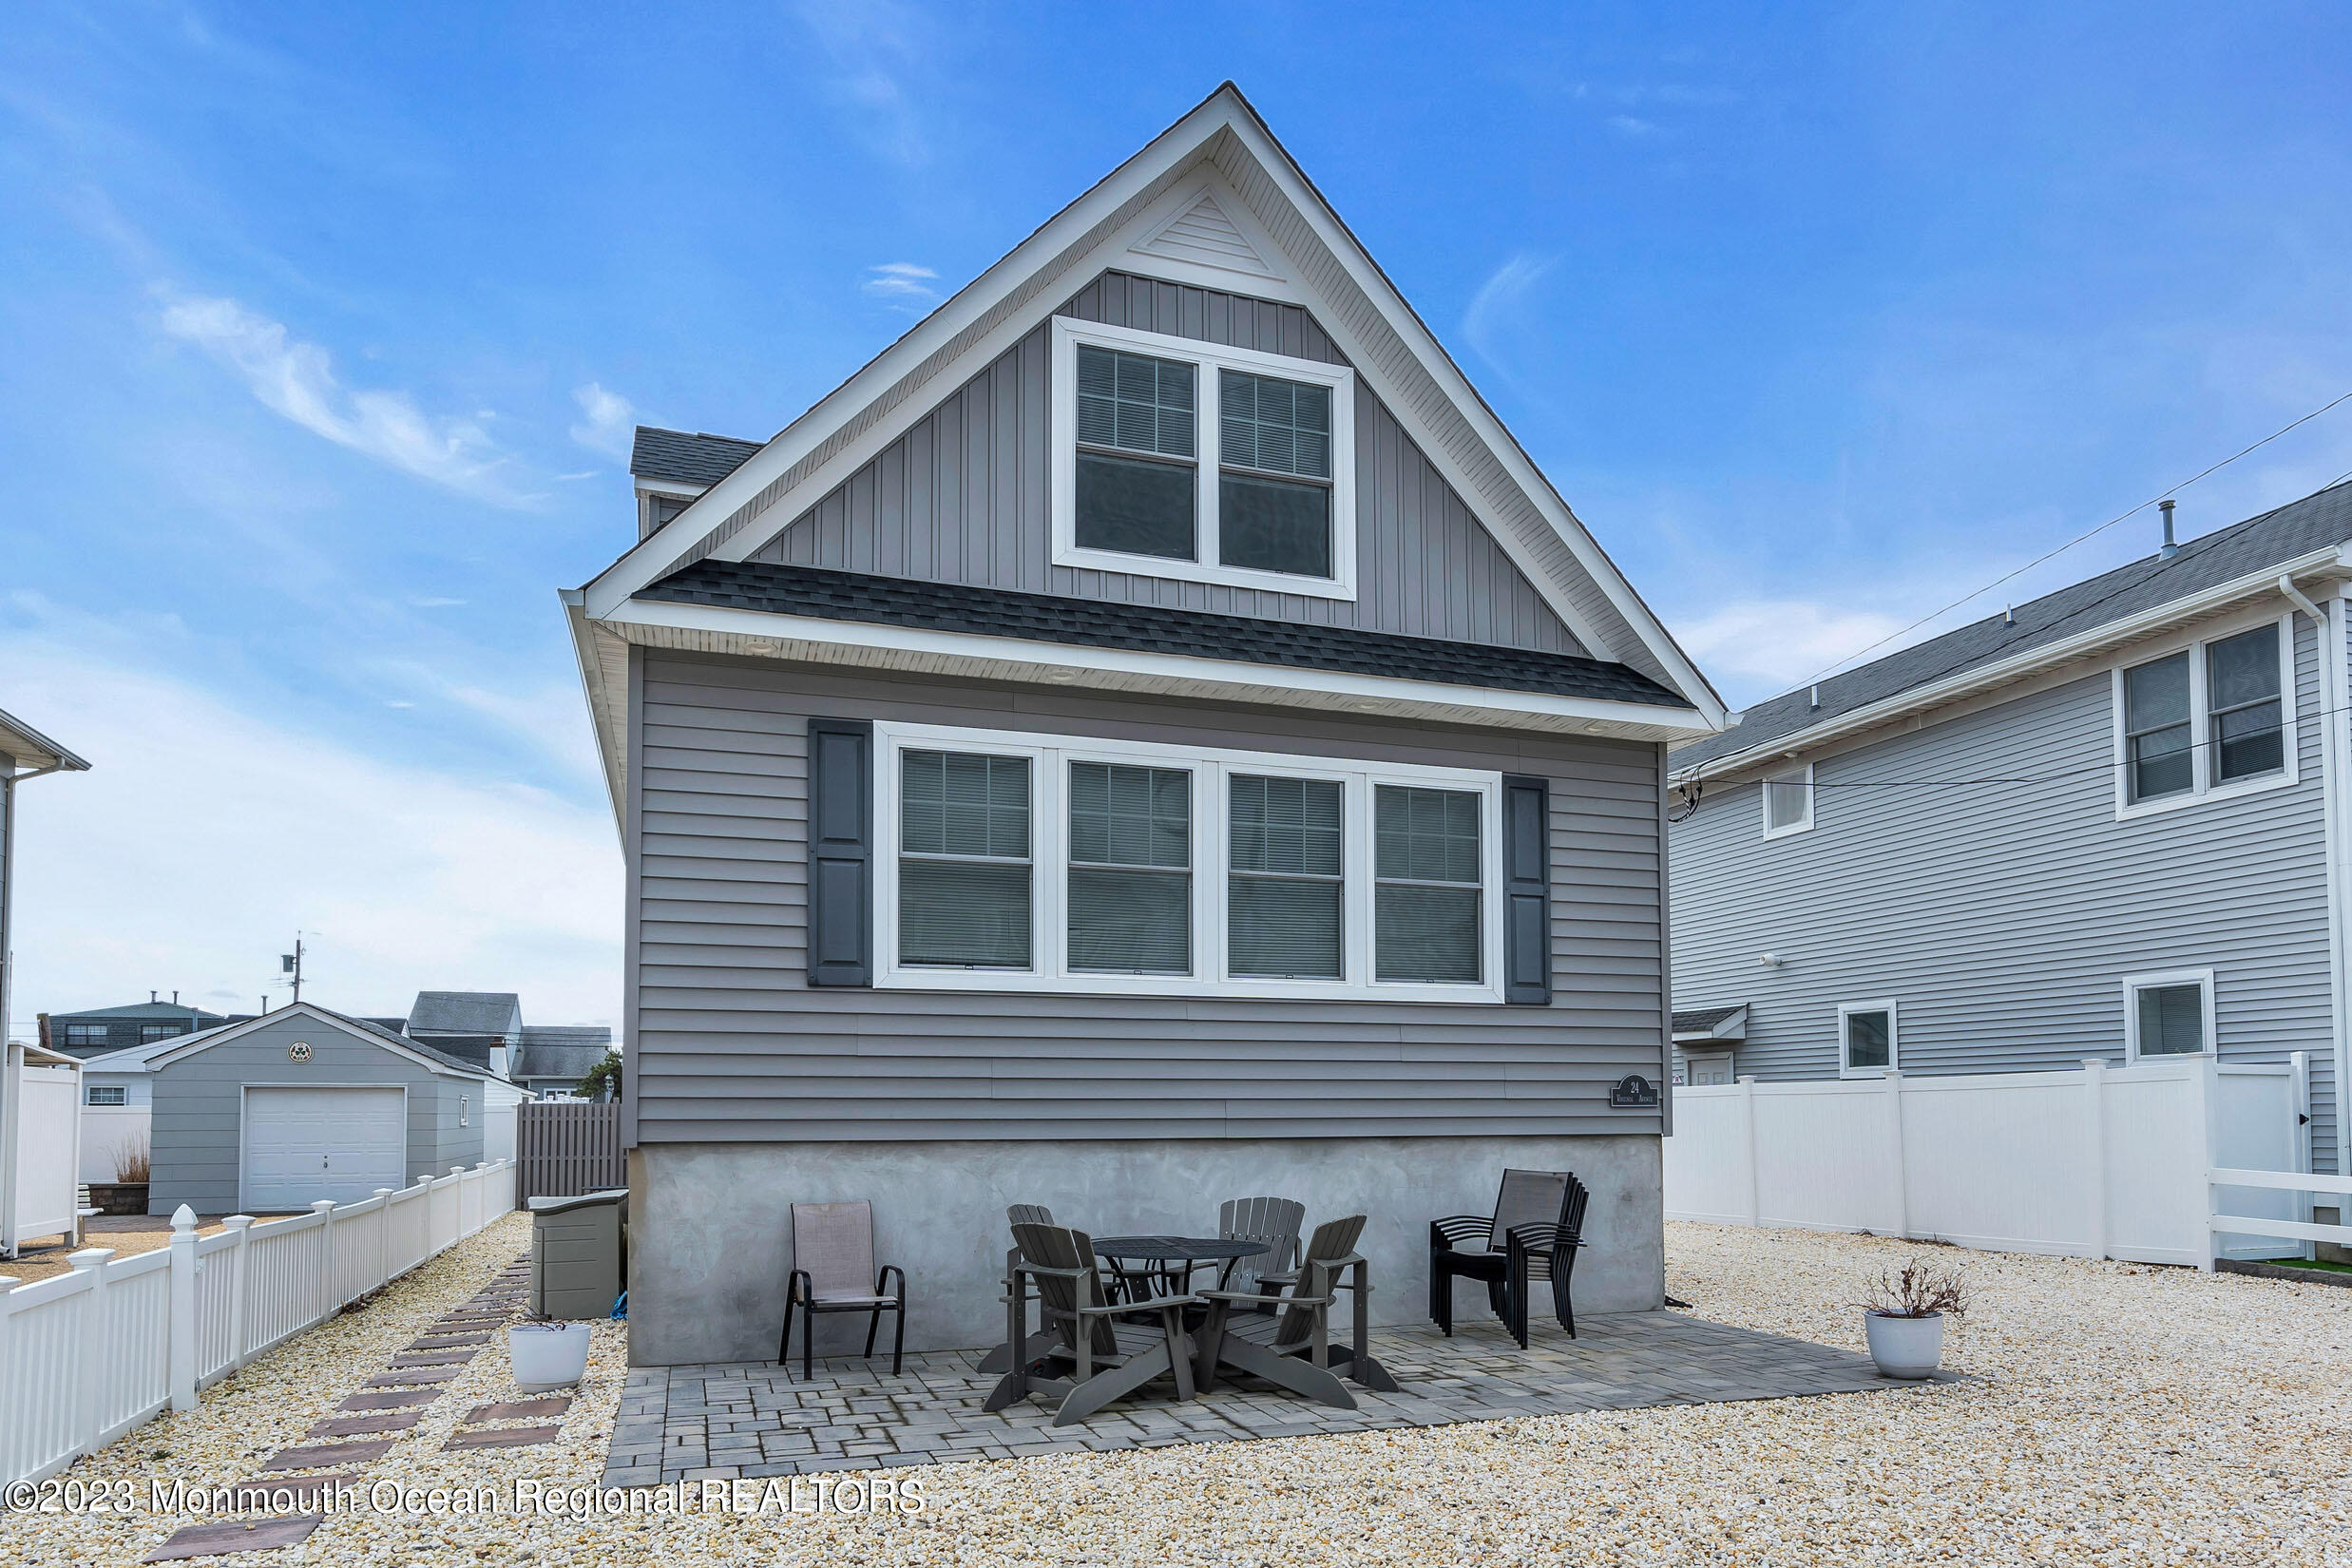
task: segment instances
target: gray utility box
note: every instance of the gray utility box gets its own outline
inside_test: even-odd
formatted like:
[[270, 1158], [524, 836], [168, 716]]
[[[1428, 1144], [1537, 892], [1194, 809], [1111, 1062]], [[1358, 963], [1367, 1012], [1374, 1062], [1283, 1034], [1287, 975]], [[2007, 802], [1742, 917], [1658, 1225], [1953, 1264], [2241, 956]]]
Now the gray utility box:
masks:
[[533, 1217], [531, 1307], [535, 1313], [548, 1318], [571, 1320], [604, 1318], [609, 1314], [623, 1286], [627, 1189], [615, 1189], [570, 1197], [533, 1197], [527, 1204]]

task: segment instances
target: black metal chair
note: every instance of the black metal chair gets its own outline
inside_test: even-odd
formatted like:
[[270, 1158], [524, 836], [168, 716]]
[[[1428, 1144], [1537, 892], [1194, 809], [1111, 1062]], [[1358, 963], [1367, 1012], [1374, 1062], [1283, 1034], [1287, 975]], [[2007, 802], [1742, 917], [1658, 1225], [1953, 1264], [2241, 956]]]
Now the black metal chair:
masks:
[[1432, 1221], [1430, 1232], [1430, 1316], [1449, 1338], [1452, 1333], [1452, 1280], [1461, 1275], [1486, 1282], [1490, 1305], [1523, 1349], [1529, 1345], [1528, 1301], [1533, 1272], [1539, 1265], [1548, 1276], [1558, 1319], [1573, 1339], [1576, 1333], [1570, 1289], [1576, 1253], [1586, 1245], [1580, 1235], [1590, 1194], [1573, 1174], [1505, 1169], [1492, 1216], [1455, 1215]]
[[[796, 1309], [803, 1322], [804, 1382], [813, 1378], [814, 1314], [867, 1311], [870, 1319], [864, 1355], [872, 1356], [881, 1313], [896, 1313], [891, 1370], [894, 1376], [902, 1370], [906, 1286], [904, 1272], [895, 1266], [875, 1267], [871, 1204], [867, 1199], [791, 1205], [794, 1258], [777, 1362], [787, 1365], [794, 1315]], [[892, 1275], [898, 1280], [895, 1292], [883, 1293]]]

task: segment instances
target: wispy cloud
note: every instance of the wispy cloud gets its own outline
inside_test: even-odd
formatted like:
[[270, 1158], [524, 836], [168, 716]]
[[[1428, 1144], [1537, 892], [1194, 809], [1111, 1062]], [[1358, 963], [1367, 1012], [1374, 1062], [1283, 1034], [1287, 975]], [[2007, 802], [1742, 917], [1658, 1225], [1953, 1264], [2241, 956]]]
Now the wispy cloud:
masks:
[[571, 439], [586, 448], [621, 461], [627, 461], [638, 412], [629, 400], [593, 381], [574, 389], [573, 396], [582, 411], [583, 418], [568, 429]]
[[933, 269], [909, 262], [891, 262], [871, 266], [860, 286], [868, 296], [883, 300], [903, 311], [927, 310], [943, 297], [936, 286], [938, 275]]
[[254, 396], [267, 408], [318, 436], [419, 478], [499, 506], [527, 507], [542, 499], [517, 488], [512, 458], [498, 449], [483, 428], [483, 417], [429, 416], [403, 392], [348, 389], [336, 379], [327, 349], [294, 337], [285, 326], [225, 297], [168, 296], [160, 320], [166, 335], [201, 349], [242, 376]]
[[1519, 252], [1509, 258], [1480, 286], [1463, 315], [1463, 334], [1469, 345], [1507, 380], [1513, 380], [1511, 346], [1523, 337], [1530, 296], [1559, 260]]
[[1702, 619], [1674, 628], [1679, 641], [1708, 673], [1749, 700], [1782, 691], [1896, 631], [1903, 622], [1890, 614], [1837, 608], [1804, 600], [1736, 601]]
[[1643, 140], [1654, 138], [1662, 134], [1662, 128], [1654, 122], [1628, 114], [1619, 114], [1607, 117], [1605, 124], [1613, 132], [1627, 139]]
[[795, 12], [817, 39], [834, 67], [833, 90], [859, 112], [869, 144], [879, 154], [904, 165], [916, 166], [928, 163], [930, 151], [916, 99], [906, 79], [919, 67], [918, 39], [937, 26], [897, 0], [802, 0]]

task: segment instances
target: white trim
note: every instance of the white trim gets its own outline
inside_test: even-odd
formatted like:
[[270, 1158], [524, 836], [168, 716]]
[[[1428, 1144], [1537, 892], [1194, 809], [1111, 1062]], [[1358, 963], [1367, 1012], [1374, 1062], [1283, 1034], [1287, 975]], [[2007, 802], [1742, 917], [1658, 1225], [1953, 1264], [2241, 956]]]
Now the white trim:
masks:
[[[122, 1084], [98, 1084], [85, 1081], [83, 1105], [89, 1108], [128, 1108], [128, 1086]], [[101, 1094], [108, 1094], [118, 1098], [104, 1100], [93, 1098]]]
[[641, 493], [691, 499], [701, 495], [710, 487], [680, 482], [633, 476], [634, 488]]
[[[1501, 774], [1441, 767], [886, 721], [875, 722], [874, 985], [890, 988], [1112, 995], [1500, 1004], [1502, 1000]], [[897, 948], [900, 754], [909, 747], [1023, 756], [1031, 759], [1032, 969], [1026, 971], [944, 969], [900, 964]], [[1185, 768], [1193, 774], [1194, 974], [1182, 976], [1075, 973], [1066, 969], [1066, 813], [1063, 785], [1069, 762], [1098, 760]], [[1345, 978], [1331, 981], [1259, 980], [1226, 973], [1226, 774], [1234, 772], [1336, 780], [1345, 786], [1343, 916]], [[1384, 982], [1372, 979], [1372, 791], [1379, 784], [1428, 785], [1481, 794], [1482, 982], [1475, 984]]]
[[[1211, 180], [1184, 189], [1168, 207], [1172, 208], [1128, 247], [1134, 253], [1152, 258], [1156, 264], [1169, 263], [1240, 276], [1254, 292], [1268, 283], [1291, 281], [1276, 260], [1283, 253], [1255, 220], [1255, 217], [1222, 180]], [[1169, 235], [1172, 229], [1206, 205], [1233, 229], [1251, 255], [1246, 258], [1210, 251]]]
[[[641, 600], [605, 624], [668, 627], [741, 636], [753, 644], [742, 652], [804, 658], [823, 648], [981, 660], [1012, 667], [1015, 679], [1047, 679], [1056, 671], [1142, 677], [1233, 688], [1222, 694], [1242, 700], [1296, 704], [1299, 692], [1398, 705], [1404, 714], [1439, 707], [1477, 710], [1496, 716], [1517, 714], [1638, 726], [1650, 730], [1695, 736], [1712, 733], [1712, 725], [1696, 710], [1302, 668], [833, 620], [671, 601]], [[887, 658], [851, 660], [891, 664]]]
[[[1892, 1000], [1838, 1004], [1837, 1046], [1840, 1079], [1876, 1079], [1901, 1070], [1899, 1037], [1899, 1004]], [[1884, 1012], [1887, 1022], [1888, 1062], [1884, 1066], [1856, 1067], [1850, 1064], [1848, 1058], [1847, 1018], [1854, 1013]]]
[[[1357, 565], [1355, 481], [1354, 373], [1347, 367], [1118, 326], [1054, 317], [1051, 324], [1051, 349], [1052, 562], [1057, 565], [1210, 583], [1283, 594], [1353, 601], [1356, 597]], [[1076, 352], [1082, 345], [1138, 353], [1195, 365], [1195, 560], [1186, 561], [1082, 547], [1076, 542]], [[1218, 370], [1229, 369], [1328, 388], [1331, 394], [1330, 526], [1333, 575], [1330, 579], [1223, 565], [1219, 558], [1220, 396]]]
[[[1761, 836], [1768, 841], [1811, 831], [1814, 825], [1816, 798], [1814, 763], [1807, 762], [1797, 768], [1785, 768], [1775, 774], [1765, 774], [1760, 780], [1759, 803]], [[1803, 775], [1805, 809], [1801, 818], [1776, 827], [1772, 825], [1771, 800], [1774, 784], [1787, 782], [1790, 775], [1800, 772]]]
[[[2218, 1057], [2214, 971], [2210, 966], [2139, 973], [2122, 977], [2122, 985], [2127, 1065]], [[2137, 993], [2147, 988], [2194, 984], [2200, 987], [2204, 1049], [2194, 1053], [2153, 1053], [2143, 1058], [2140, 1046]]]
[[[2296, 785], [2300, 782], [2300, 693], [2297, 679], [2295, 615], [2290, 611], [2234, 619], [2141, 649], [2127, 662], [2117, 661], [2111, 673], [2114, 816], [2117, 821], [2132, 820]], [[2283, 766], [2280, 771], [2220, 783], [2212, 781], [2216, 752], [2210, 737], [2209, 696], [2206, 658], [2209, 644], [2265, 626], [2273, 623], [2279, 632]], [[2190, 789], [2139, 801], [2131, 799], [2132, 777], [2125, 726], [2125, 682], [2129, 671], [2184, 653], [2189, 657], [2190, 755], [2192, 777]]]

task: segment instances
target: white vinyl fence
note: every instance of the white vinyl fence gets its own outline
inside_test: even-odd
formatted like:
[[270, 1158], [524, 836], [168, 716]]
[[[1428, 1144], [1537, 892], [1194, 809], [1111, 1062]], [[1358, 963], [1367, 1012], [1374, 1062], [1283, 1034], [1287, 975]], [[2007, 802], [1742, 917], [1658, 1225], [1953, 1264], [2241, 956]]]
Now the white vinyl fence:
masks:
[[[1669, 1217], [1738, 1225], [1845, 1231], [1949, 1241], [1965, 1247], [2211, 1267], [2215, 1256], [2254, 1258], [2298, 1253], [2310, 1218], [2308, 1197], [2276, 1185], [2217, 1187], [2213, 1178], [2233, 1170], [2290, 1174], [2308, 1169], [2299, 1119], [2308, 1109], [2308, 1059], [2300, 1052], [2288, 1065], [2217, 1063], [2208, 1059], [2113, 1066], [2094, 1060], [2077, 1071], [1761, 1082], [1673, 1090], [1673, 1136], [1665, 1140], [1665, 1208]], [[2257, 1220], [2260, 1229], [2224, 1230], [2213, 1215]]]
[[251, 1216], [229, 1216], [223, 1233], [199, 1237], [194, 1214], [183, 1205], [174, 1215], [168, 1247], [122, 1258], [103, 1247], [71, 1253], [72, 1272], [25, 1285], [0, 1277], [0, 1482], [44, 1479], [169, 1408], [194, 1409], [199, 1391], [289, 1337], [335, 1314], [346, 1304], [415, 1267], [514, 1209], [514, 1166], [506, 1161], [463, 1169], [354, 1203], [318, 1202], [305, 1214], [257, 1223]]
[[0, 1182], [0, 1256], [10, 1255], [30, 1238], [73, 1233], [77, 1224], [81, 1080], [79, 1062], [52, 1066], [29, 1061], [22, 1044], [8, 1044], [0, 1063], [0, 1157], [9, 1167]]

